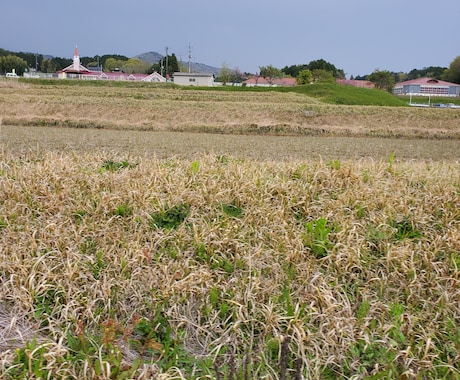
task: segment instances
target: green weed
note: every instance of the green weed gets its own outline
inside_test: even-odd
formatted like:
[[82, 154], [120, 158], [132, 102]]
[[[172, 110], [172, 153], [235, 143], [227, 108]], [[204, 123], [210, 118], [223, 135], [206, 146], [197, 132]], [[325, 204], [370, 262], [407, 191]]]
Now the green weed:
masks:
[[230, 217], [237, 218], [241, 216], [243, 212], [243, 209], [237, 205], [237, 200], [236, 202], [235, 200], [230, 203], [225, 203], [224, 201], [221, 205], [222, 209], [226, 215]]
[[410, 217], [406, 216], [400, 221], [394, 220], [390, 221], [389, 225], [396, 230], [393, 235], [393, 240], [400, 241], [406, 239], [417, 239], [423, 237], [423, 233], [415, 228], [415, 224], [411, 221]]
[[321, 217], [320, 219], [308, 222], [304, 224], [303, 242], [304, 246], [310, 249], [313, 255], [319, 258], [323, 258], [328, 255], [329, 251], [334, 245], [328, 238], [330, 233], [333, 229], [333, 227], [329, 225], [327, 219]]
[[174, 229], [180, 226], [186, 219], [190, 212], [190, 207], [187, 203], [183, 203], [178, 205], [170, 207], [158, 213], [151, 214], [151, 218], [150, 225], [153, 229], [161, 228], [162, 229], [169, 230]]
[[131, 168], [137, 165], [130, 163], [127, 160], [119, 161], [108, 160], [103, 163], [100, 172], [109, 171], [115, 172], [125, 168]]

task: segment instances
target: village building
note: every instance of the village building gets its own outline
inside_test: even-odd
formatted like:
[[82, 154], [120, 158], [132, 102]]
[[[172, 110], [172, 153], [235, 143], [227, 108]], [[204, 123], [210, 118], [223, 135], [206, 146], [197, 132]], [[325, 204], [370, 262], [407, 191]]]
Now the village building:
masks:
[[345, 79], [337, 79], [336, 82], [341, 85], [347, 85], [360, 88], [367, 88], [372, 89], [370, 88], [375, 88], [375, 84], [369, 81], [365, 80]]
[[279, 78], [273, 78], [271, 81], [267, 78], [259, 76], [254, 76], [250, 78], [243, 82], [243, 86], [252, 87], [276, 87], [280, 86], [285, 87], [292, 87], [297, 85], [296, 79], [291, 77]]
[[460, 96], [460, 84], [452, 83], [432, 78], [420, 78], [397, 83], [396, 84], [393, 91], [394, 95], [420, 96], [428, 96], [451, 97], [456, 97]]
[[155, 72], [151, 74], [135, 73], [131, 74], [120, 71], [112, 72], [103, 72], [101, 68], [87, 68], [81, 64], [78, 48], [76, 47], [74, 52], [73, 63], [57, 73], [60, 79], [71, 79], [94, 80], [103, 80], [126, 81], [160, 82], [166, 82], [166, 78]]
[[178, 72], [173, 73], [173, 80], [174, 84], [182, 85], [187, 86], [214, 86], [214, 75], [211, 73], [194, 73]]

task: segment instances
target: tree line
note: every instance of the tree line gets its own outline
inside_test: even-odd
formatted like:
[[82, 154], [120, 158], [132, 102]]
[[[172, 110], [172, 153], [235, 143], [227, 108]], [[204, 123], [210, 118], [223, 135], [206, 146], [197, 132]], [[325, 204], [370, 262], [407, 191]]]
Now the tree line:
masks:
[[[363, 76], [352, 77], [349, 79], [366, 80], [373, 82], [376, 88], [391, 92], [393, 90], [395, 83], [424, 77], [428, 77], [436, 79], [460, 84], [460, 55], [451, 62], [450, 67], [436, 67], [432, 66], [421, 69], [413, 69], [409, 73], [397, 72], [391, 72], [387, 70], [382, 70], [376, 69], [370, 74]], [[338, 69], [332, 64], [322, 59], [312, 61], [306, 64], [287, 66], [282, 69], [278, 69], [272, 66], [263, 66], [259, 67], [261, 76], [264, 76], [271, 84], [275, 78], [279, 78], [283, 76], [290, 76], [296, 78], [298, 84], [307, 84], [315, 82], [334, 82], [338, 79], [345, 79], [345, 74], [342, 69]]]
[[[145, 73], [149, 74], [156, 71], [165, 76], [171, 75], [178, 71], [185, 71], [186, 68], [182, 67], [174, 53], [163, 58], [153, 65], [139, 59], [115, 54], [80, 58], [81, 64], [89, 68], [99, 68], [105, 71], [122, 71], [128, 73]], [[319, 81], [324, 82], [333, 82], [337, 79], [345, 79], [345, 72], [323, 59], [318, 59], [305, 64], [286, 66], [280, 69], [271, 65], [258, 67], [260, 71], [259, 75], [265, 77], [271, 84], [275, 79], [287, 76], [296, 78], [298, 84], [306, 84]], [[391, 91], [395, 83], [422, 77], [428, 77], [460, 84], [460, 55], [451, 62], [449, 67], [436, 67], [432, 66], [421, 69], [413, 69], [408, 73], [387, 71], [377, 69], [369, 75], [351, 77], [351, 79], [368, 80], [374, 83], [377, 88]], [[19, 75], [31, 70], [35, 70], [48, 73], [54, 73], [72, 64], [73, 60], [59, 57], [47, 57], [40, 54], [8, 51], [0, 48], [0, 73], [4, 74], [14, 70]], [[252, 74], [247, 73], [243, 74], [239, 69], [230, 69], [224, 63], [218, 79], [223, 83], [232, 82], [240, 82]]]

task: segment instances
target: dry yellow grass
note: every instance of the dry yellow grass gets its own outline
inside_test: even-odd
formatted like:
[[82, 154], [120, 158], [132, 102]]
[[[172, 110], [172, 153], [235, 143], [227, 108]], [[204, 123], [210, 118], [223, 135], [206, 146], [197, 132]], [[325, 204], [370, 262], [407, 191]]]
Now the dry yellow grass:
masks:
[[339, 378], [460, 379], [460, 283], [460, 224], [459, 111], [326, 106], [299, 94], [211, 92], [152, 87], [132, 88], [34, 86], [0, 80], [0, 378], [175, 379], [206, 378], [227, 379], [332, 379]]
[[33, 152], [40, 154], [44, 152], [76, 152], [87, 153], [101, 150], [114, 155], [127, 157], [132, 155], [162, 158], [177, 157], [192, 159], [206, 154], [227, 155], [244, 159], [246, 158], [263, 161], [316, 160], [356, 159], [361, 160], [386, 160], [393, 151], [397, 160], [460, 161], [459, 141], [452, 139], [439, 140], [427, 139], [408, 139], [331, 136], [327, 137], [315, 136], [282, 136], [221, 134], [158, 131], [160, 132], [127, 130], [85, 129], [54, 127], [14, 126], [0, 125], [0, 143], [19, 156]]
[[324, 105], [313, 99], [300, 94], [272, 92], [238, 92], [204, 91], [176, 88], [152, 87], [117, 87], [16, 85], [7, 87], [0, 80], [0, 115], [5, 125], [68, 126], [82, 128], [101, 128], [159, 131], [215, 132], [222, 133], [309, 135], [387, 137], [455, 138], [460, 139], [460, 111], [452, 109], [429, 109]]
[[[17, 152], [4, 148], [0, 155], [0, 297], [6, 317], [16, 314], [26, 318], [21, 323], [39, 328], [46, 343], [15, 352], [3, 347], [0, 373], [3, 378], [27, 377], [74, 378], [121, 378], [123, 372], [130, 378], [254, 378], [363, 379], [376, 374], [388, 378], [459, 378], [460, 355], [459, 315], [460, 297], [459, 275], [460, 257], [460, 173], [458, 163], [450, 162], [343, 161], [300, 160], [264, 162], [218, 155], [203, 155], [192, 159], [137, 156], [124, 157], [110, 152]], [[140, 366], [134, 357], [139, 356], [146, 364]]]

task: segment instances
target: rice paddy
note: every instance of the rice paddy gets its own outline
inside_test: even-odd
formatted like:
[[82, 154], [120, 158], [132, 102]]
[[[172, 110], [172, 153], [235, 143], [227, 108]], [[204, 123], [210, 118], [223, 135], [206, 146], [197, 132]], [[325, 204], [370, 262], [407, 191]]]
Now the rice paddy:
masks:
[[[292, 132], [314, 127], [291, 115], [309, 102], [311, 107], [331, 107], [326, 117], [351, 111], [347, 108], [325, 106], [296, 94], [260, 95], [247, 106], [234, 95], [203, 93], [202, 103], [192, 91], [193, 100], [172, 102], [170, 118], [175, 111], [183, 132], [168, 127], [170, 122], [145, 129], [147, 116], [114, 115], [110, 100], [95, 116], [94, 97], [109, 97], [110, 91], [148, 91], [143, 89], [80, 89], [70, 97], [85, 117], [77, 118], [66, 104], [58, 111], [56, 95], [70, 90], [28, 86], [10, 89], [17, 102], [1, 106], [0, 208], [0, 377], [7, 379], [259, 379], [460, 379], [460, 168], [455, 114], [434, 112], [421, 117], [412, 109], [396, 110], [396, 114], [420, 118], [418, 138], [370, 138], [367, 124], [357, 129], [347, 116], [327, 137]], [[235, 128], [227, 135], [209, 133], [209, 128], [228, 126], [227, 106], [236, 101], [250, 121], [235, 120]], [[376, 113], [374, 129], [383, 129], [388, 112], [367, 108], [357, 120], [372, 120], [366, 112]], [[240, 129], [243, 125], [285, 125], [268, 136]], [[201, 116], [195, 111], [206, 104], [215, 111]], [[432, 123], [444, 138], [433, 139]], [[80, 122], [80, 128], [68, 128], [70, 123]], [[118, 94], [112, 102], [123, 104]]]

